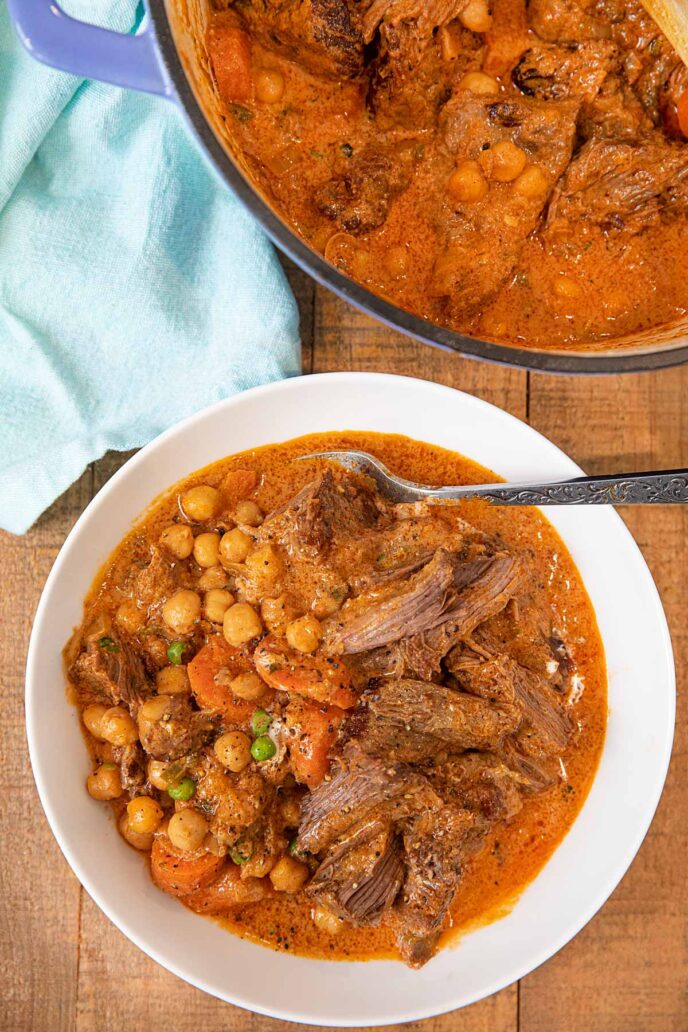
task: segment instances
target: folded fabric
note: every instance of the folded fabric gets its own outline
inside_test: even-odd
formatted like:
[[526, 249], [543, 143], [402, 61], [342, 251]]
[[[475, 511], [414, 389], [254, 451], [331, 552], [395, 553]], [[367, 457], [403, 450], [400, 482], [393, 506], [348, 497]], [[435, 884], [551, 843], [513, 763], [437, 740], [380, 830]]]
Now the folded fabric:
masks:
[[[39, 65], [23, 52], [0, 2], [0, 526], [19, 534], [106, 449], [124, 450], [140, 446], [183, 417], [216, 400], [255, 385], [300, 372], [297, 308], [273, 249], [253, 219], [210, 170], [188, 136], [177, 108], [169, 102], [65, 75]], [[118, 31], [132, 31], [137, 21], [137, 0], [71, 0], [69, 12]]]

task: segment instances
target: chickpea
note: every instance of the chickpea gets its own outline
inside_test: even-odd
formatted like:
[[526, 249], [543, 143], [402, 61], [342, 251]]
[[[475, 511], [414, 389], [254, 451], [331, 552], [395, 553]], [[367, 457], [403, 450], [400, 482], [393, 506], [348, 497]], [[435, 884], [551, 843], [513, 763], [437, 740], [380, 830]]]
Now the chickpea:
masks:
[[146, 851], [151, 848], [153, 841], [153, 833], [137, 831], [129, 826], [128, 814], [125, 809], [119, 821], [119, 828], [120, 832], [127, 842], [135, 848], [139, 850]]
[[313, 920], [318, 930], [330, 935], [336, 935], [341, 931], [344, 925], [344, 921], [332, 912], [322, 905], [317, 905], [313, 912]]
[[279, 102], [284, 94], [284, 78], [280, 71], [269, 69], [264, 69], [256, 73], [255, 80], [255, 92], [257, 100], [263, 103], [272, 104]]
[[488, 184], [477, 161], [466, 160], [459, 163], [450, 178], [448, 184], [448, 191], [452, 200], [462, 203], [475, 203], [485, 198], [488, 193]]
[[289, 622], [296, 618], [298, 611], [287, 595], [283, 594], [273, 599], [270, 598], [264, 599], [261, 605], [261, 615], [266, 625], [271, 632], [276, 633], [281, 633]]
[[256, 673], [249, 671], [238, 675], [230, 682], [230, 688], [234, 695], [242, 699], [250, 701], [257, 701], [266, 693], [266, 685]]
[[226, 571], [219, 565], [206, 569], [200, 576], [197, 583], [198, 588], [203, 591], [225, 588], [228, 583], [228, 577]]
[[156, 676], [156, 687], [157, 691], [160, 696], [167, 695], [184, 694], [190, 692], [190, 684], [186, 665], [169, 665], [157, 671]]
[[409, 261], [409, 256], [407, 248], [402, 245], [390, 247], [383, 259], [386, 270], [393, 279], [400, 279], [404, 277], [408, 271]]
[[300, 820], [300, 814], [301, 810], [299, 801], [296, 796], [287, 796], [281, 801], [280, 808], [282, 816], [288, 827], [298, 827]]
[[494, 96], [498, 95], [500, 87], [496, 79], [486, 73], [477, 71], [472, 71], [463, 76], [458, 85], [459, 89], [466, 90], [477, 95], [486, 96]]
[[169, 695], [157, 695], [152, 698], [147, 700], [139, 709], [137, 717], [139, 725], [153, 724], [158, 722], [163, 719], [170, 710], [171, 706], [171, 699]]
[[208, 826], [204, 817], [195, 809], [188, 807], [177, 812], [171, 817], [168, 827], [168, 836], [173, 846], [184, 851], [192, 852], [200, 848], [208, 831]]
[[166, 762], [150, 759], [147, 765], [147, 776], [152, 786], [162, 791], [166, 791], [170, 783], [164, 776], [168, 766]]
[[555, 280], [553, 289], [556, 295], [561, 298], [567, 300], [573, 300], [579, 298], [582, 293], [582, 288], [577, 282], [566, 276], [561, 276]]
[[96, 739], [103, 740], [102, 727], [102, 719], [109, 708], [108, 706], [97, 704], [86, 706], [82, 713], [82, 720], [87, 729]]
[[192, 553], [194, 541], [192, 532], [189, 526], [182, 524], [172, 524], [161, 533], [160, 542], [163, 547], [178, 559], [182, 560], [188, 558]]
[[138, 739], [138, 731], [134, 721], [127, 710], [122, 707], [112, 707], [103, 714], [101, 722], [101, 737], [115, 746], [121, 746], [132, 744]]
[[102, 763], [96, 771], [87, 777], [87, 789], [92, 798], [103, 801], [118, 798], [122, 793], [120, 771], [114, 763]]
[[133, 600], [126, 600], [120, 604], [115, 614], [115, 622], [124, 632], [132, 636], [138, 634], [146, 623], [146, 615]]
[[469, 2], [460, 14], [459, 19], [462, 25], [471, 32], [482, 33], [488, 32], [492, 24], [492, 18], [490, 14], [486, 0], [469, 0]]
[[181, 498], [181, 505], [186, 517], [195, 522], [204, 522], [211, 519], [221, 511], [222, 505], [222, 496], [218, 490], [208, 485], [197, 485], [184, 492]]
[[162, 616], [165, 623], [170, 629], [179, 634], [189, 633], [200, 616], [201, 606], [201, 600], [197, 593], [188, 589], [180, 589], [164, 602], [162, 610]]
[[220, 535], [213, 532], [201, 533], [195, 538], [194, 543], [193, 552], [194, 558], [198, 565], [204, 568], [210, 568], [218, 565], [219, 561], [219, 551]]
[[242, 645], [261, 634], [263, 629], [261, 618], [253, 607], [246, 603], [237, 603], [226, 610], [223, 620], [223, 633], [226, 640], [229, 644], [236, 646]]
[[283, 856], [271, 870], [269, 876], [275, 891], [293, 894], [297, 892], [302, 888], [309, 876], [309, 869], [306, 865], [288, 856]]
[[320, 622], [311, 613], [306, 615], [290, 623], [286, 629], [286, 636], [288, 644], [294, 649], [303, 653], [313, 653], [317, 648], [322, 636], [322, 630]]
[[154, 799], [149, 796], [140, 796], [132, 799], [127, 805], [127, 816], [128, 826], [131, 831], [144, 834], [156, 832], [164, 816], [163, 810]]
[[515, 193], [523, 198], [532, 199], [539, 197], [546, 193], [549, 188], [549, 182], [544, 172], [537, 166], [529, 164], [514, 182], [513, 187]]
[[499, 182], [510, 182], [517, 178], [523, 171], [527, 163], [527, 157], [524, 151], [510, 140], [502, 140], [487, 150], [481, 152], [479, 162], [486, 176]]
[[237, 527], [223, 535], [220, 542], [220, 558], [223, 563], [230, 564], [243, 563], [245, 560], [252, 546], [252, 539]]
[[214, 751], [221, 764], [230, 771], [239, 773], [251, 762], [251, 742], [247, 735], [240, 731], [229, 731], [220, 736], [214, 744]]
[[271, 544], [265, 544], [257, 548], [247, 556], [245, 562], [247, 567], [252, 574], [261, 576], [269, 581], [273, 581], [278, 577], [282, 570], [282, 564], [281, 559], [276, 550]]
[[259, 526], [263, 521], [264, 516], [262, 511], [256, 502], [252, 500], [242, 500], [237, 503], [235, 511], [235, 515], [237, 523], [241, 523], [253, 527]]
[[219, 624], [223, 622], [225, 612], [235, 601], [234, 597], [229, 591], [222, 589], [212, 589], [205, 594], [204, 601], [204, 612], [206, 617], [210, 622]]

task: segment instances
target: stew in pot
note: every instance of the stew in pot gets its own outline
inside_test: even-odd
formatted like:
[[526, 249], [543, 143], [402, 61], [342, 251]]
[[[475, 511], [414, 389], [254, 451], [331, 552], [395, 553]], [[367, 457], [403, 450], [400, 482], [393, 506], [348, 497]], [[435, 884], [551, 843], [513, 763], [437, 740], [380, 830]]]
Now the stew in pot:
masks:
[[677, 322], [688, 313], [688, 282], [682, 270], [688, 195], [688, 71], [638, 0], [225, 0], [216, 0], [207, 35], [207, 49], [229, 128], [253, 177], [288, 223], [328, 260], [378, 294], [431, 321], [487, 339], [540, 346], [591, 343]]
[[192, 910], [222, 919], [229, 928], [275, 948], [331, 958], [397, 955], [414, 967], [425, 963], [449, 933], [498, 915], [540, 868], [570, 826], [588, 793], [602, 747], [606, 721], [606, 678], [603, 650], [589, 600], [572, 560], [552, 527], [536, 510], [501, 509], [473, 501], [450, 507], [387, 504], [369, 479], [317, 461], [293, 462], [295, 456], [326, 448], [353, 447], [371, 451], [401, 475], [429, 483], [486, 482], [494, 475], [453, 453], [397, 436], [351, 433], [318, 435], [224, 459], [175, 486], [151, 508], [105, 564], [86, 602], [83, 622], [65, 651], [70, 691], [77, 704], [94, 764], [86, 784], [92, 798], [111, 802], [123, 838], [147, 857], [155, 884]]

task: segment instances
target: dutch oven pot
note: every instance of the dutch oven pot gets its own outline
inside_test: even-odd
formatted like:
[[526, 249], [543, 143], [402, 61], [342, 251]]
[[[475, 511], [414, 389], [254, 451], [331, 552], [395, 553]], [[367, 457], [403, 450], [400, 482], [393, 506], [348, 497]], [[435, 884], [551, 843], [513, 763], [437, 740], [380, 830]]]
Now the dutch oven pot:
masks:
[[322, 285], [392, 327], [428, 344], [488, 361], [545, 371], [572, 373], [616, 373], [658, 369], [688, 361], [688, 321], [643, 333], [621, 341], [597, 342], [584, 347], [543, 349], [497, 344], [469, 337], [422, 319], [377, 296], [344, 275], [298, 237], [280, 217], [250, 179], [233, 144], [211, 81], [203, 42], [208, 0], [147, 0], [148, 17], [138, 35], [122, 35], [75, 20], [63, 12], [55, 0], [8, 0], [9, 11], [24, 45], [37, 60], [74, 74], [164, 96], [180, 106], [205, 155], [227, 186], [242, 200], [278, 247]]

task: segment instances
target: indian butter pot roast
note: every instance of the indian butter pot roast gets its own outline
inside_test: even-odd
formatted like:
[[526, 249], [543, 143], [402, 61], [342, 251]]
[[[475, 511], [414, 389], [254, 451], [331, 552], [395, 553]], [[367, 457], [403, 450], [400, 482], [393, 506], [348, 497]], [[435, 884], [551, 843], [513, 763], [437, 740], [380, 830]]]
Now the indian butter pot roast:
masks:
[[228, 132], [251, 178], [292, 228], [325, 258], [377, 294], [431, 322], [492, 341], [536, 347], [589, 345], [679, 323], [688, 311], [688, 283], [682, 269], [688, 189], [688, 71], [638, 0], [334, 0], [212, 0], [206, 34], [207, 57]]
[[401, 437], [351, 432], [314, 435], [223, 459], [179, 483], [152, 506], [106, 563], [86, 600], [83, 623], [64, 650], [71, 698], [78, 705], [94, 767], [86, 786], [94, 799], [110, 801], [123, 839], [147, 856], [154, 882], [194, 911], [221, 919], [232, 930], [278, 949], [334, 959], [398, 956], [416, 968], [452, 933], [502, 913], [549, 857], [579, 812], [595, 773], [606, 727], [606, 670], [594, 614], [574, 564], [554, 529], [537, 511], [493, 508], [474, 501], [455, 507], [388, 505], [369, 480], [318, 460], [292, 461], [309, 451], [347, 447], [369, 450], [402, 475], [429, 483], [485, 482], [494, 475], [452, 452]]

